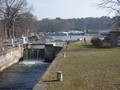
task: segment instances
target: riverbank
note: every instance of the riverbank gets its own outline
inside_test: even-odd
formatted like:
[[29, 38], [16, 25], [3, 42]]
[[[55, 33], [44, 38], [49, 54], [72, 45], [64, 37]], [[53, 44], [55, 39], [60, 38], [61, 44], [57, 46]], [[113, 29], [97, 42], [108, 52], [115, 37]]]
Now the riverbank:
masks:
[[[119, 90], [120, 88], [120, 59], [120, 49], [119, 47], [111, 48], [102, 48], [100, 49], [93, 46], [92, 46], [90, 42], [88, 42], [86, 43], [78, 41], [80, 42], [76, 42], [69, 45], [69, 50], [67, 50], [64, 48], [58, 56], [53, 62], [48, 69], [36, 86], [34, 89], [35, 90], [45, 90], [45, 88], [48, 90]], [[62, 82], [58, 81], [57, 80], [57, 71], [62, 71], [63, 75], [63, 80]], [[63, 52], [67, 53], [65, 58], [63, 58]]]

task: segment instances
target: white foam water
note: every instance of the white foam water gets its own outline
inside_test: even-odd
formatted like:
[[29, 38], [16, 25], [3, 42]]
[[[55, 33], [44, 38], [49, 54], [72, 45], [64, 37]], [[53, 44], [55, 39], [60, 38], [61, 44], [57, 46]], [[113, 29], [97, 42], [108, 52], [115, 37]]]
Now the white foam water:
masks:
[[39, 65], [42, 65], [49, 64], [49, 63], [42, 61], [38, 60], [40, 61], [36, 60], [26, 60], [19, 62], [19, 64], [28, 65], [37, 65], [35, 64]]

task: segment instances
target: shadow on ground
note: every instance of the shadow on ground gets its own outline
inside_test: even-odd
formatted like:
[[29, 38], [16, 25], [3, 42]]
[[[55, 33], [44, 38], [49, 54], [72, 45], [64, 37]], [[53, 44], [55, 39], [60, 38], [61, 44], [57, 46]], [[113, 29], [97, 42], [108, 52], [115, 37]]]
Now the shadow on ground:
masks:
[[44, 80], [41, 82], [58, 82], [58, 80]]

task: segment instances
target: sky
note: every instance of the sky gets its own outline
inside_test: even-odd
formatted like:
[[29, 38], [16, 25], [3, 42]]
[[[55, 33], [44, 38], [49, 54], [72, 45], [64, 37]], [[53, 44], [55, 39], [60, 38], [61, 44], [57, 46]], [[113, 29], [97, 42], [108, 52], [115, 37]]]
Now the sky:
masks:
[[101, 9], [96, 6], [94, 6], [102, 1], [100, 0], [27, 0], [28, 4], [33, 6], [33, 10], [32, 13], [39, 19], [37, 20], [41, 20], [45, 18], [54, 19], [57, 17], [59, 17], [63, 19], [75, 18], [79, 18], [94, 17], [109, 16], [111, 17], [115, 15], [108, 14], [108, 11], [104, 9]]

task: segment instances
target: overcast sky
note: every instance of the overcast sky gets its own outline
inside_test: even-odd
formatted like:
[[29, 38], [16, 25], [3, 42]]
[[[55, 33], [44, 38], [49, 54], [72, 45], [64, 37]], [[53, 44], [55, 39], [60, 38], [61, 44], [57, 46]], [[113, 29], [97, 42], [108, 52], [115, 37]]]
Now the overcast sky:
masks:
[[57, 17], [59, 17], [63, 19], [74, 18], [79, 18], [94, 17], [108, 16], [112, 16], [113, 15], [108, 15], [107, 9], [106, 11], [105, 9], [103, 10], [101, 9], [96, 7], [95, 5], [101, 2], [101, 0], [28, 0], [26, 1], [30, 4], [28, 5], [32, 5], [34, 9], [35, 10], [31, 12], [40, 20], [44, 18], [55, 19]]

